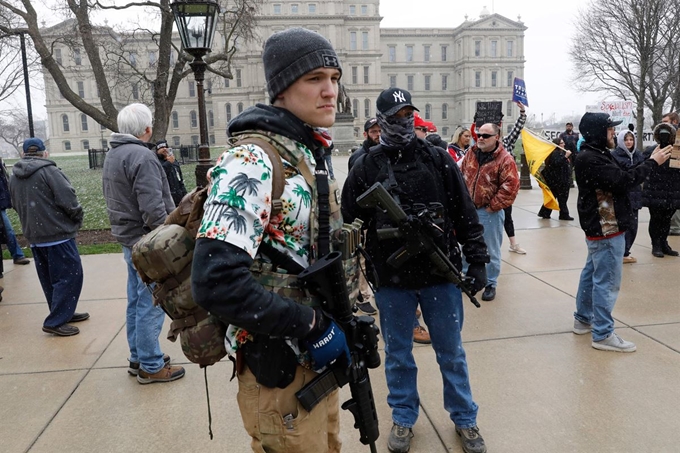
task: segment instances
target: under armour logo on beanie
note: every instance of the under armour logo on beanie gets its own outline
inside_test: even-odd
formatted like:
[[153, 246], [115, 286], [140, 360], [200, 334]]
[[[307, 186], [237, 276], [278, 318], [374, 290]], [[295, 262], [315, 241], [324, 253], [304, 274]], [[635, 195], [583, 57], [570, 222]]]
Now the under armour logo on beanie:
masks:
[[274, 34], [264, 43], [263, 59], [267, 88], [272, 104], [277, 96], [303, 75], [315, 69], [323, 67], [338, 69], [343, 72], [337, 55], [330, 42], [320, 34], [306, 29], [297, 27], [285, 30]]

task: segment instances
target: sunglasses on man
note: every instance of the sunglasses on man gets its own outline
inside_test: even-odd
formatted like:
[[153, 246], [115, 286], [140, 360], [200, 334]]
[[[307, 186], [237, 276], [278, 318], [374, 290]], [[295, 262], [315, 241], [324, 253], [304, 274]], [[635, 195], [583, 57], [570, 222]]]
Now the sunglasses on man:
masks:
[[486, 134], [478, 134], [479, 139], [480, 138], [486, 139], [497, 136], [495, 135], [497, 134], [488, 134], [484, 133]]

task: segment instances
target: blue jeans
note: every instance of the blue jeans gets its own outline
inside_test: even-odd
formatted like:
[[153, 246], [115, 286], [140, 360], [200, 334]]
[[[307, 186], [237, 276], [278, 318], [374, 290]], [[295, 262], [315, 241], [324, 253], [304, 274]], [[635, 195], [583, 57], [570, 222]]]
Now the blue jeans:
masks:
[[0, 212], [4, 226], [7, 238], [7, 247], [11, 255], [15, 261], [25, 258], [24, 254], [16, 239], [15, 233], [12, 227], [6, 212], [3, 208]]
[[[490, 256], [490, 262], [486, 264], [487, 278], [487, 286], [496, 287], [501, 267], [501, 249], [503, 237], [505, 214], [504, 210], [489, 213], [483, 207], [477, 210], [479, 222], [484, 228], [483, 236]], [[468, 264], [463, 256], [463, 273], [467, 272]]]
[[475, 426], [478, 407], [472, 398], [465, 353], [462, 346], [461, 331], [464, 317], [461, 293], [455, 285], [449, 283], [422, 288], [418, 290], [408, 290], [382, 286], [374, 295], [380, 312], [380, 321], [383, 338], [385, 342], [385, 369], [388, 391], [387, 401], [392, 410], [392, 421], [400, 426], [413, 427], [419, 415], [419, 397], [417, 387], [417, 367], [412, 353], [413, 343], [413, 321], [417, 305], [420, 304], [424, 319], [429, 328], [433, 347], [443, 380], [444, 406], [456, 426], [463, 428]]
[[609, 336], [614, 330], [614, 322], [612, 314], [619, 292], [622, 275], [622, 262], [625, 246], [625, 237], [623, 233], [614, 237], [598, 240], [586, 240], [588, 251], [587, 261], [581, 275], [576, 300], [576, 311], [573, 316], [580, 322], [591, 324], [593, 341], [600, 341]]
[[83, 284], [83, 270], [81, 261], [74, 238], [64, 243], [46, 247], [31, 246], [37, 274], [47, 302], [50, 312], [43, 323], [43, 327], [55, 328], [69, 322], [76, 310]]
[[132, 262], [130, 248], [123, 246], [123, 253], [128, 269], [127, 292], [128, 302], [126, 316], [128, 345], [130, 350], [130, 362], [139, 362], [142, 370], [150, 374], [156, 373], [164, 367], [163, 354], [160, 347], [159, 338], [166, 313], [158, 306], [154, 306], [151, 291], [141, 279]]

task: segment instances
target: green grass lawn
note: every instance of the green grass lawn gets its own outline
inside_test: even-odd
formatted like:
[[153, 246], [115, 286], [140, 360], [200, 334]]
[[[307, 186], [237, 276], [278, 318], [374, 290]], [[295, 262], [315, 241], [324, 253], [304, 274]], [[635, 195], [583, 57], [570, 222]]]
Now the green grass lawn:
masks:
[[[102, 190], [102, 169], [89, 169], [88, 156], [77, 156], [49, 157], [59, 166], [69, 179], [75, 190], [84, 212], [83, 230], [101, 230], [110, 228], [105, 202]], [[187, 190], [191, 191], [196, 185], [194, 172], [195, 164], [190, 163], [182, 166], [183, 173]], [[84, 246], [81, 254], [104, 253], [109, 253], [110, 246], [106, 244], [98, 245]], [[22, 231], [16, 212], [10, 208], [7, 212], [15, 232], [20, 235]], [[211, 157], [214, 159], [220, 155], [224, 148], [220, 147], [211, 148]], [[18, 159], [6, 159], [5, 163], [11, 173], [11, 167]], [[120, 247], [116, 250], [120, 252]]]

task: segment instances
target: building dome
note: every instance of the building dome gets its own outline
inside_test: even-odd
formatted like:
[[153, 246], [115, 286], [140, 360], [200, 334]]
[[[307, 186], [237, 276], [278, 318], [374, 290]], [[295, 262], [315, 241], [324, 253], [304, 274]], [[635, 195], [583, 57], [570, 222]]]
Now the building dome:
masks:
[[482, 18], [488, 17], [491, 14], [485, 5], [480, 13], [479, 17]]

